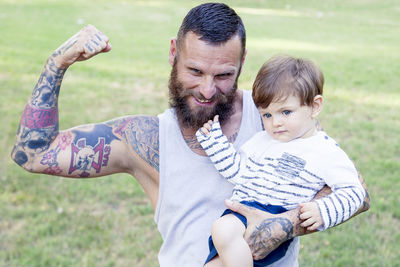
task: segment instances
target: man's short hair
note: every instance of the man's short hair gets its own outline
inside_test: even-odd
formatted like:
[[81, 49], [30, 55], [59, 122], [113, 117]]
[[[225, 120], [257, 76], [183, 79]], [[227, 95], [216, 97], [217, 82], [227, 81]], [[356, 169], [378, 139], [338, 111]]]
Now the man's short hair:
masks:
[[244, 26], [241, 19], [232, 8], [222, 3], [206, 3], [195, 7], [189, 11], [189, 12], [185, 17], [180, 27], [177, 38], [177, 47], [180, 49], [185, 36], [188, 32], [192, 32], [199, 36], [201, 40], [213, 45], [217, 45], [225, 43], [233, 37], [233, 36], [238, 35], [241, 41], [242, 47], [242, 56], [245, 50], [246, 35]]
[[300, 104], [303, 105], [311, 106], [316, 95], [322, 95], [323, 91], [324, 77], [320, 68], [313, 62], [309, 60], [301, 58], [296, 58], [285, 55], [276, 55], [263, 64], [253, 84], [253, 89], [252, 93], [253, 99], [257, 107], [266, 108], [269, 106], [272, 101], [283, 101], [288, 97], [293, 95], [300, 98]]

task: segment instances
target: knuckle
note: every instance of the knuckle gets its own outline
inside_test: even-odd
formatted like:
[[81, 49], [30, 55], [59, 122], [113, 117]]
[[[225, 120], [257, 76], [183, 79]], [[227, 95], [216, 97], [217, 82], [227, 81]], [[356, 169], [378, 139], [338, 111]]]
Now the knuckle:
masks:
[[239, 203], [235, 203], [234, 206], [240, 213], [242, 213], [248, 210], [244, 207], [244, 206]]
[[99, 32], [101, 36], [103, 36], [104, 41], [107, 42], [109, 41], [108, 35], [107, 37], [104, 33], [100, 32]]
[[103, 42], [97, 42], [95, 38], [94, 37], [94, 41], [98, 44], [96, 45], [102, 48], [100, 49], [104, 49], [107, 45], [106, 43], [102, 41]]

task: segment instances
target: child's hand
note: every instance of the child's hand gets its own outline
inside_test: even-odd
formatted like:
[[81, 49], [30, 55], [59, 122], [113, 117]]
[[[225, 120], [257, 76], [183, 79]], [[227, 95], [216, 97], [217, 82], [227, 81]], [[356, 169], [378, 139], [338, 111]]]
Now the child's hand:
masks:
[[203, 127], [201, 128], [200, 129], [201, 132], [206, 135], [209, 135], [211, 128], [213, 123], [218, 121], [218, 117], [220, 116], [216, 115], [215, 114], [214, 120], [209, 120], [208, 122], [204, 123]]
[[299, 204], [300, 210], [300, 219], [304, 220], [304, 222], [300, 224], [300, 226], [305, 227], [310, 231], [315, 230], [322, 225], [323, 225], [323, 221], [319, 210], [318, 204], [315, 202], [310, 202], [306, 203], [303, 203]]

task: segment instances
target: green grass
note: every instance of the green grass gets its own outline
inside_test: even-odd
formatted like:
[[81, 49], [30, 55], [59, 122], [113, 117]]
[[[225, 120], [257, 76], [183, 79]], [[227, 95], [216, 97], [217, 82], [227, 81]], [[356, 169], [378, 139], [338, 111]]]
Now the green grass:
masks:
[[[103, 121], [128, 114], [158, 114], [168, 107], [167, 84], [170, 68], [168, 61], [169, 39], [175, 35], [185, 13], [200, 1], [110, 1], [0, 0], [0, 109], [1, 115], [0, 150], [0, 266], [157, 266], [157, 252], [162, 242], [153, 221], [153, 211], [149, 201], [134, 178], [121, 174], [97, 179], [81, 180], [67, 179], [27, 173], [12, 162], [9, 156], [22, 110], [38, 78], [46, 59], [54, 49], [82, 27], [81, 22], [93, 24], [109, 36], [113, 48], [111, 52], [71, 67], [65, 76], [60, 97], [60, 128], [68, 128], [79, 124]], [[400, 49], [400, 3], [394, 0], [308, 1], [226, 1], [242, 16], [247, 30], [248, 54], [239, 84], [241, 88], [250, 89], [255, 75], [264, 61], [275, 53], [284, 53], [314, 59], [322, 68], [325, 75], [325, 105], [320, 119], [327, 132], [336, 139], [356, 163], [367, 183], [371, 197], [371, 210], [327, 232], [301, 237], [300, 266], [400, 266], [400, 209], [397, 205], [400, 201]]]

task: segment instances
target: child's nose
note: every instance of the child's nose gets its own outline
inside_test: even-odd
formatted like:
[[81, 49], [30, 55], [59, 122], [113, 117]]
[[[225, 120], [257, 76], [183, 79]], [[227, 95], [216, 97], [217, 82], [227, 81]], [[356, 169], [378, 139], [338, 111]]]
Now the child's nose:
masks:
[[281, 116], [273, 116], [272, 118], [272, 122], [274, 127], [277, 127], [282, 125], [282, 120]]

